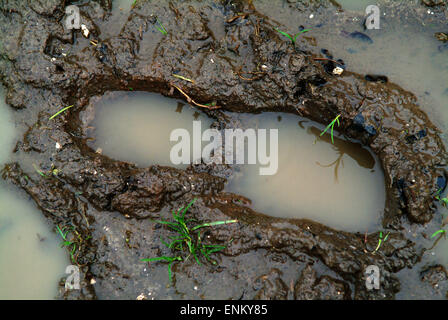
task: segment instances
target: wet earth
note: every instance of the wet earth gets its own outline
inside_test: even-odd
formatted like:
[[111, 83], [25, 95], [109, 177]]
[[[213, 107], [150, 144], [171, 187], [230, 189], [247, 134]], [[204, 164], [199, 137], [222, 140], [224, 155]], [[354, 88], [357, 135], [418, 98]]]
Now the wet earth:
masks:
[[[14, 149], [15, 160], [5, 165], [2, 171], [2, 179], [28, 192], [48, 220], [55, 225], [70, 227], [69, 239], [78, 245], [71, 259], [81, 270], [81, 289], [65, 291], [62, 278], [59, 298], [74, 299], [393, 299], [400, 290], [402, 281], [396, 273], [417, 266], [425, 250], [406, 230], [425, 235], [439, 220], [435, 196], [446, 188], [446, 152], [439, 130], [422, 110], [414, 94], [384, 79], [352, 72], [313, 39], [301, 38], [293, 45], [273, 29], [280, 23], [257, 11], [251, 1], [138, 1], [112, 33], [107, 23], [112, 17], [112, 4], [109, 0], [76, 2], [89, 35], [84, 38], [82, 30], [68, 30], [64, 23], [65, 7], [73, 2], [57, 0], [1, 1], [0, 6], [0, 75], [7, 92], [6, 102], [15, 110], [15, 121], [23, 130]], [[221, 130], [235, 126], [224, 111], [255, 113], [270, 111], [292, 113], [326, 125], [340, 114], [340, 133], [369, 147], [378, 157], [384, 170], [386, 202], [381, 218], [383, 231], [390, 234], [379, 251], [375, 251], [381, 231], [365, 234], [339, 231], [310, 220], [275, 218], [253, 210], [242, 196], [224, 191], [225, 182], [232, 174], [231, 166], [198, 164], [184, 169], [158, 165], [142, 168], [130, 163], [112, 159], [88, 146], [88, 125], [96, 113], [87, 105], [109, 91], [149, 91], [177, 99], [192, 100], [214, 121], [213, 126]], [[198, 198], [188, 213], [200, 222], [235, 219], [239, 222], [211, 229], [204, 235], [210, 243], [227, 244], [227, 249], [213, 257], [219, 263], [198, 265], [193, 259], [173, 265], [174, 281], [170, 286], [165, 263], [142, 263], [142, 258], [171, 254], [159, 239], [172, 234], [169, 229], [154, 223], [149, 219], [170, 219], [171, 210], [187, 205], [193, 198]], [[422, 286], [436, 283], [444, 296], [448, 289], [446, 270], [441, 266], [435, 265], [418, 271]], [[286, 1], [291, 8], [304, 15], [336, 6], [334, 1]], [[396, 7], [397, 11], [429, 5], [436, 14], [432, 17], [446, 22], [446, 1], [425, 1]], [[381, 290], [367, 290], [365, 270], [369, 265], [378, 265], [381, 271]], [[71, 109], [51, 119], [62, 107], [72, 105]], [[167, 31], [165, 35], [157, 29], [160, 20]], [[334, 74], [336, 66], [345, 69], [342, 74]], [[181, 75], [195, 81], [186, 81], [172, 75]], [[416, 14], [408, 19], [427, 19]]]

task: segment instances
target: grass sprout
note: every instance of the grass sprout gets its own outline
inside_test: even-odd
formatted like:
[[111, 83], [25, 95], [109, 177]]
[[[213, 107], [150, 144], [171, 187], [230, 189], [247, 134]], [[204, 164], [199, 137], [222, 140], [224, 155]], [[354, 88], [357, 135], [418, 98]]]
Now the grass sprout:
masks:
[[170, 242], [167, 242], [161, 239], [162, 243], [173, 252], [173, 256], [164, 256], [141, 259], [142, 262], [164, 262], [168, 263], [168, 274], [171, 283], [172, 281], [172, 266], [174, 262], [187, 261], [192, 256], [199, 265], [201, 265], [200, 256], [204, 257], [206, 261], [207, 261], [215, 265], [218, 263], [211, 258], [211, 254], [224, 250], [226, 245], [205, 244], [202, 239], [200, 229], [205, 228], [234, 223], [238, 222], [238, 220], [229, 220], [204, 223], [189, 227], [189, 225], [196, 220], [192, 219], [186, 219], [186, 214], [187, 212], [196, 200], [195, 198], [184, 208], [180, 208], [177, 212], [173, 209], [172, 213], [173, 221], [154, 220], [154, 222], [165, 225], [173, 231], [177, 232], [177, 235], [168, 237]]
[[446, 233], [446, 231], [442, 229], [439, 230], [435, 232], [431, 235], [431, 238], [433, 238], [437, 235], [439, 234]]
[[48, 178], [48, 176], [44, 173], [33, 163], [33, 166], [36, 172], [41, 176], [45, 178]]
[[274, 30], [278, 32], [289, 39], [292, 43], [294, 46], [298, 36], [303, 33], [310, 31], [312, 29], [305, 29], [301, 31], [294, 35], [292, 35], [283, 31], [279, 30], [278, 28], [274, 28]]
[[[86, 243], [91, 237], [90, 235], [84, 238], [82, 236], [76, 229], [74, 226], [65, 226], [61, 228], [59, 225], [56, 225], [57, 232], [61, 237], [63, 241], [60, 244], [61, 247], [65, 247], [69, 253], [72, 262], [79, 266], [81, 265], [77, 262], [77, 258], [81, 250], [82, 245]], [[73, 233], [72, 234], [69, 240], [69, 233]]]
[[34, 163], [32, 164], [36, 172], [41, 176], [45, 178], [49, 178], [52, 176], [50, 175], [57, 176], [62, 171], [56, 168], [52, 165], [51, 169], [49, 171], [45, 172], [44, 173], [41, 169], [40, 171], [39, 167], [35, 164]]
[[157, 17], [156, 20], [159, 25], [160, 26], [155, 25], [155, 28], [164, 35], [167, 35], [168, 33], [162, 24], [158, 19]]
[[436, 247], [436, 246], [442, 238], [445, 238], [446, 240], [446, 231], [443, 229], [439, 229], [441, 230], [438, 230], [432, 234], [431, 239], [439, 235], [439, 236], [434, 242], [432, 246], [428, 249], [426, 250], [431, 250]]
[[442, 203], [442, 205], [446, 207], [448, 204], [448, 198], [446, 197], [441, 198], [440, 195], [440, 194], [442, 190], [443, 189], [439, 189], [436, 194], [435, 199]]
[[62, 109], [50, 117], [49, 120], [52, 120], [53, 119], [60, 114], [69, 109], [73, 107], [75, 105], [71, 105], [69, 106], [68, 106]]
[[66, 247], [70, 254], [70, 255], [72, 262], [76, 262], [75, 256], [74, 256], [77, 246], [75, 242], [71, 241], [68, 240], [68, 236], [69, 232], [74, 230], [74, 227], [62, 227], [62, 229], [61, 229], [58, 224], [56, 227], [59, 235], [60, 235], [63, 240], [60, 244], [61, 247]]
[[381, 230], [380, 232], [380, 235], [377, 247], [376, 248], [373, 252], [374, 253], [375, 253], [379, 250], [381, 246], [387, 239], [390, 233], [389, 231], [383, 240], [382, 236], [383, 238], [383, 234]]
[[334, 126], [336, 122], [339, 128], [340, 124], [339, 120], [340, 114], [339, 114], [321, 133], [320, 136], [324, 135], [331, 127], [331, 131], [330, 131], [332, 143], [334, 144], [334, 138], [333, 136]]

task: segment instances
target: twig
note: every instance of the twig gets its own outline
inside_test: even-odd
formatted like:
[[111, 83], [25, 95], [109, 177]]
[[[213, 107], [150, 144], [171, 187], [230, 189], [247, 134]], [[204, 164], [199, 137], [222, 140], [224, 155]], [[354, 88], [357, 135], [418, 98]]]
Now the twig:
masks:
[[183, 80], [188, 81], [192, 83], [195, 83], [195, 81], [180, 75], [176, 74], [172, 74], [172, 76]]
[[220, 108], [220, 106], [209, 106], [201, 104], [196, 102], [190, 97], [181, 89], [179, 87], [172, 83], [170, 83], [171, 85], [172, 86], [178, 90], [181, 94], [185, 96], [188, 102], [193, 104], [199, 107], [206, 108], [211, 110]]
[[[431, 250], [437, 245], [440, 240], [444, 237], [446, 238], [446, 234], [445, 232], [441, 232], [440, 235], [431, 247], [426, 250]], [[437, 233], [434, 233], [436, 234], [433, 234], [434, 237]]]
[[244, 18], [249, 14], [239, 14], [241, 15], [237, 15], [231, 18], [226, 21], [228, 23], [230, 23], [234, 21], [239, 18]]

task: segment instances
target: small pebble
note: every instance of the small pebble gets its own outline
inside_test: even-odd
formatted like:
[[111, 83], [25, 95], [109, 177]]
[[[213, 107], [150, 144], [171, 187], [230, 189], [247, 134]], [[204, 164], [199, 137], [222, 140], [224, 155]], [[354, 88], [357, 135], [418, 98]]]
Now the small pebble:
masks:
[[333, 69], [332, 73], [335, 75], [341, 75], [343, 72], [345, 70], [339, 67], [337, 67]]
[[81, 27], [84, 37], [88, 38], [88, 37], [90, 33], [90, 32], [84, 23], [83, 25], [82, 23]]

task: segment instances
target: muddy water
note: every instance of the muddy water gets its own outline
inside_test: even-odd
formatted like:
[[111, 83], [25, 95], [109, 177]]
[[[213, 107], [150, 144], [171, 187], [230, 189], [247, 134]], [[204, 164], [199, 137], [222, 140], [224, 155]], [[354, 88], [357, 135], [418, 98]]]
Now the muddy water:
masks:
[[130, 11], [132, 4], [136, 1], [132, 0], [113, 0], [112, 2], [113, 10], [117, 10], [128, 12]]
[[345, 10], [361, 11], [365, 11], [365, 8], [370, 5], [377, 5], [379, 1], [371, 0], [337, 0], [337, 4], [338, 2], [342, 7]]
[[[385, 198], [383, 177], [379, 164], [367, 149], [362, 148], [360, 144], [346, 141], [336, 137], [335, 144], [331, 144], [329, 134], [313, 144], [322, 129], [314, 127], [311, 123], [293, 115], [277, 114], [243, 115], [232, 114], [241, 124], [241, 128], [277, 128], [279, 132], [279, 170], [274, 176], [259, 176], [259, 165], [243, 165], [238, 167], [236, 173], [229, 183], [227, 190], [243, 195], [251, 199], [256, 210], [282, 217], [295, 218], [309, 218], [343, 230], [360, 231], [377, 228], [384, 205]], [[169, 138], [172, 130], [182, 127], [192, 134], [193, 120], [201, 120], [202, 131], [209, 128], [212, 121], [192, 107], [158, 95], [149, 93], [107, 93], [103, 98], [89, 106], [95, 108], [95, 118], [91, 135], [95, 140], [90, 143], [91, 147], [112, 158], [132, 162], [142, 167], [157, 164], [172, 166], [170, 151], [177, 141], [171, 142]]]
[[[64, 274], [66, 267], [69, 263], [64, 250], [59, 247], [59, 240], [46, 222], [42, 214], [25, 194], [0, 180], [0, 299], [53, 299], [57, 293], [57, 285], [59, 280]], [[10, 158], [15, 138], [18, 133], [12, 122], [12, 113], [9, 106], [4, 103], [4, 95], [2, 90], [0, 96], [0, 167]]]
[[244, 195], [252, 200], [254, 209], [279, 217], [294, 218], [307, 218], [338, 229], [353, 231], [373, 230], [378, 227], [385, 201], [384, 178], [379, 162], [370, 152], [358, 143], [347, 141], [335, 136], [333, 145], [329, 133], [319, 138], [323, 128], [294, 115], [275, 113], [267, 113], [260, 115], [240, 115], [241, 122], [248, 127], [255, 128], [278, 129], [279, 140], [278, 172], [274, 175], [259, 175], [259, 165], [242, 165], [227, 187], [229, 191]]
[[[142, 168], [155, 164], [184, 168], [188, 165], [173, 165], [170, 159], [170, 152], [172, 147], [177, 144], [177, 141], [170, 141], [170, 135], [173, 130], [180, 128], [187, 129], [193, 140], [192, 129], [194, 120], [201, 121], [203, 130], [209, 128], [212, 121], [192, 107], [181, 102], [156, 94], [140, 92], [120, 93], [115, 92], [105, 95], [99, 102], [94, 105], [96, 115], [93, 124], [94, 130], [92, 134], [96, 139], [89, 144], [96, 150], [101, 149], [104, 154], [112, 158], [135, 163]], [[191, 147], [190, 155], [193, 155]]]

